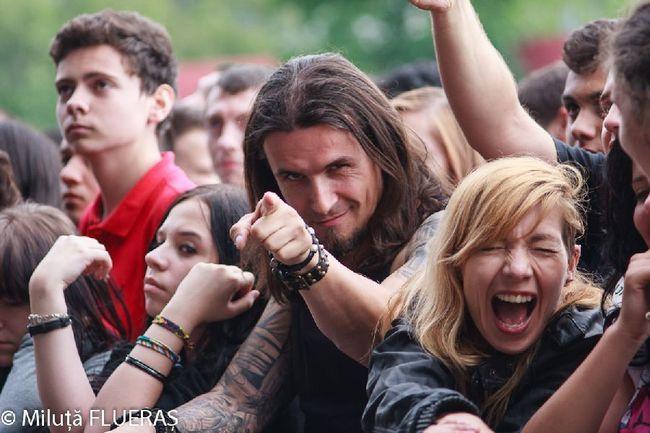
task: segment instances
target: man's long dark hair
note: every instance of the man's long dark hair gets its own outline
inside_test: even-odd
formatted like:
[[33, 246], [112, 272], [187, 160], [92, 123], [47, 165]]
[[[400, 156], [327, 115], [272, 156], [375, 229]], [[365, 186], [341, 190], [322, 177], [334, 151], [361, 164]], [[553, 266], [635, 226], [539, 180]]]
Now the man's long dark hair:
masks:
[[[359, 143], [367, 155], [382, 171], [383, 193], [367, 227], [367, 234], [361, 242], [360, 250], [367, 253], [354, 264], [356, 271], [375, 278], [386, 275], [396, 254], [408, 241], [425, 218], [442, 208], [443, 197], [438, 183], [421, 159], [413, 155], [406, 131], [398, 114], [380, 90], [367, 76], [341, 55], [331, 53], [298, 57], [287, 62], [273, 74], [257, 95], [246, 130], [244, 143], [246, 184], [250, 203], [257, 203], [266, 191], [272, 191], [282, 196], [264, 153], [263, 145], [269, 134], [325, 125], [350, 132]], [[267, 280], [272, 294], [281, 301], [286, 299], [286, 292], [267, 274]]]
[[[53, 207], [34, 203], [22, 203], [0, 211], [0, 297], [7, 302], [20, 305], [29, 303], [29, 281], [34, 270], [53, 245], [58, 236], [75, 234], [74, 224], [61, 211]], [[120, 321], [117, 309], [124, 308], [121, 299], [113, 286], [88, 276], [81, 276], [65, 290], [65, 297], [78, 350], [83, 361], [93, 354], [110, 348], [116, 341], [126, 338], [126, 326]]]

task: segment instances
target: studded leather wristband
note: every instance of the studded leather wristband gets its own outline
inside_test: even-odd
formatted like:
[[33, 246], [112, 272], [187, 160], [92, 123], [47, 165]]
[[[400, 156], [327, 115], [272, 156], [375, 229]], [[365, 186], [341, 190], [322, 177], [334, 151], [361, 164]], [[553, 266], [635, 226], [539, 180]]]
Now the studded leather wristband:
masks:
[[325, 275], [329, 267], [328, 253], [327, 252], [322, 245], [318, 244], [317, 249], [319, 259], [317, 263], [313, 268], [306, 272], [301, 274], [290, 272], [277, 265], [278, 262], [271, 261], [271, 269], [273, 274], [291, 291], [304, 290], [308, 290], [310, 286], [321, 280]]

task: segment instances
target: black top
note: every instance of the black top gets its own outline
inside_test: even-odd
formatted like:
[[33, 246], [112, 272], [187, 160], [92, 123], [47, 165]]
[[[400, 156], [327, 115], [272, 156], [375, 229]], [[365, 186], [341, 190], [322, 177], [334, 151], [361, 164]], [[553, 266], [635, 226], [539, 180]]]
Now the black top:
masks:
[[578, 241], [582, 248], [579, 266], [580, 270], [585, 271], [589, 274], [596, 277], [597, 281], [602, 282], [608, 277], [611, 271], [607, 264], [603, 249], [605, 242], [605, 226], [604, 215], [606, 203], [605, 175], [606, 171], [606, 159], [604, 153], [594, 153], [586, 151], [578, 147], [571, 147], [560, 141], [555, 140], [558, 162], [571, 164], [579, 168], [585, 178], [588, 190], [586, 216], [586, 228], [584, 237]]
[[[480, 415], [479, 409], [486, 394], [492, 394], [502, 386], [512, 374], [515, 363], [514, 357], [499, 353], [495, 353], [478, 366], [471, 369], [467, 395], [459, 393], [454, 377], [441, 361], [425, 352], [412, 336], [407, 325], [399, 322], [387, 334], [385, 340], [376, 347], [370, 360], [368, 388], [369, 402], [363, 415], [362, 423], [365, 432], [386, 433], [421, 433], [441, 415], [454, 412], [466, 412]], [[561, 313], [546, 329], [542, 336], [540, 345], [527, 371], [511, 397], [504, 417], [494, 431], [501, 433], [519, 432], [530, 418], [576, 369], [595, 346], [602, 333], [603, 320], [600, 309], [579, 310], [573, 307]]]
[[368, 369], [343, 353], [318, 329], [310, 312], [302, 299], [297, 299], [292, 302], [292, 338], [293, 344], [292, 369], [294, 373], [294, 385], [298, 391], [300, 406], [305, 417], [304, 433], [361, 433], [360, 419], [367, 401], [365, 390], [368, 374]]

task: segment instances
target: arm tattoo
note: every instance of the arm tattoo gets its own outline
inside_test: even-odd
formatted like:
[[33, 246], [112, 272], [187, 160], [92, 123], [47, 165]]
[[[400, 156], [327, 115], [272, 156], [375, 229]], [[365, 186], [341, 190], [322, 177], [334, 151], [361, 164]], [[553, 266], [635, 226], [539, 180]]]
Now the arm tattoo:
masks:
[[425, 262], [428, 255], [428, 242], [436, 232], [439, 222], [442, 217], [442, 212], [436, 212], [428, 217], [416, 231], [408, 244], [407, 249], [406, 262], [398, 270], [399, 274], [405, 278], [409, 278], [424, 267]]
[[241, 346], [216, 386], [210, 391], [177, 408], [178, 430], [185, 433], [194, 432], [228, 433], [243, 432], [251, 433], [260, 431], [280, 407], [288, 402], [291, 396], [289, 384], [289, 343], [288, 338], [291, 319], [290, 306], [278, 305], [275, 301], [270, 300], [261, 318], [249, 336]]

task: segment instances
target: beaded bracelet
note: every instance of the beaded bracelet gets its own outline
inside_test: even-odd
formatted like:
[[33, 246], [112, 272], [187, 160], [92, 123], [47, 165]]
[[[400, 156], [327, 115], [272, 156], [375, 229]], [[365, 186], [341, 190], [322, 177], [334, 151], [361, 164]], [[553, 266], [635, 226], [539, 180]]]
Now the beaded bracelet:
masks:
[[172, 350], [169, 346], [158, 340], [147, 336], [143, 335], [136, 340], [136, 344], [145, 347], [163, 355], [172, 361], [173, 365], [174, 364], [178, 363], [180, 359], [179, 355]]
[[193, 347], [189, 340], [190, 338], [189, 334], [180, 326], [170, 320], [159, 314], [153, 319], [152, 323], [160, 326], [169, 331], [185, 342], [189, 348]]
[[127, 355], [124, 362], [133, 366], [144, 372], [162, 383], [164, 383], [167, 377], [157, 370], [148, 365], [140, 360], [130, 355]]

